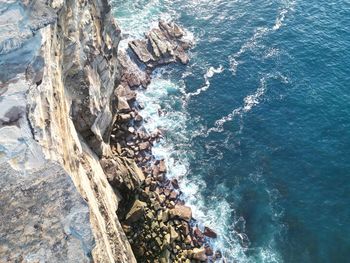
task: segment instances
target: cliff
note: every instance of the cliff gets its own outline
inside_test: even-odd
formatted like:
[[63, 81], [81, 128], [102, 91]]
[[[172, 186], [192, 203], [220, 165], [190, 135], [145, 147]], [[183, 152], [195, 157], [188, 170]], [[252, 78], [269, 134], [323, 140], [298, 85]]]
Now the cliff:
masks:
[[[92, 260], [96, 262], [136, 262], [130, 247], [116, 215], [119, 200], [118, 193], [111, 188], [99, 163], [99, 156], [109, 154], [109, 129], [113, 120], [114, 89], [118, 81], [119, 73], [117, 58], [117, 49], [120, 31], [113, 21], [107, 1], [54, 1], [47, 5], [45, 1], [35, 0], [24, 1], [6, 0], [1, 3], [0, 12], [1, 35], [0, 42], [0, 126], [0, 159], [1, 171], [0, 184], [1, 188], [0, 199], [0, 262], [88, 262]], [[138, 167], [134, 166], [127, 172], [134, 173]]]
[[177, 24], [162, 21], [142, 39], [131, 41], [129, 52], [117, 51], [121, 33], [112, 16], [108, 0], [60, 0], [48, 2], [41, 0], [4, 0], [0, 7], [0, 169], [0, 262], [137, 262], [203, 262], [221, 258], [221, 252], [214, 253], [209, 244], [209, 238], [216, 238], [216, 233], [209, 228], [199, 229], [189, 207], [185, 205], [177, 180], [169, 180], [166, 176], [166, 164], [164, 160], [157, 160], [152, 154], [152, 145], [162, 139], [162, 131], [155, 131], [150, 134], [143, 128], [142, 107], [136, 100], [137, 88], [146, 88], [150, 81], [152, 71], [158, 66], [176, 62], [187, 64], [189, 59], [185, 51], [192, 45], [185, 37], [186, 33]]

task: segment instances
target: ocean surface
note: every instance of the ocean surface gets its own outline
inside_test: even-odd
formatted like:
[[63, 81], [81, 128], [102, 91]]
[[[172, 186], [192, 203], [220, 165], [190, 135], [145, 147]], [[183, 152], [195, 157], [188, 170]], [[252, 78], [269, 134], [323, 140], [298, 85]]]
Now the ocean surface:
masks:
[[[162, 128], [165, 132], [165, 140], [154, 148], [154, 154], [160, 158], [166, 158], [169, 170], [169, 176], [179, 178], [187, 202], [193, 209], [195, 218], [216, 230], [220, 236], [212, 245], [221, 249], [228, 262], [291, 262], [295, 263], [320, 262], [350, 262], [350, 2], [346, 0], [279, 0], [188, 0], [112, 0], [113, 11], [126, 39], [122, 41], [121, 47], [126, 49], [128, 39], [140, 38], [161, 18], [175, 21], [185, 27], [195, 44], [190, 53], [191, 60], [188, 66], [172, 65], [157, 70], [148, 89], [140, 92], [139, 98], [145, 106], [146, 129]], [[163, 116], [158, 116], [158, 108], [167, 113]]]

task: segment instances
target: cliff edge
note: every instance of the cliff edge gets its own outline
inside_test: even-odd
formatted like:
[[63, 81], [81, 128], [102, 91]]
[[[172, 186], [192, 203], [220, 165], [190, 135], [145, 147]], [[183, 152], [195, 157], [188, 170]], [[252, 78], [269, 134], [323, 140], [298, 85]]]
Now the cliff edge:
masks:
[[[4, 0], [0, 6], [0, 96], [0, 164], [1, 168], [0, 185], [0, 262], [136, 262], [129, 244], [116, 215], [119, 199], [118, 194], [109, 184], [99, 162], [99, 156], [108, 156], [110, 151], [109, 142], [111, 124], [113, 120], [114, 91], [119, 75], [117, 56], [117, 49], [120, 37], [120, 31], [110, 15], [110, 6], [106, 0], [82, 1], [55, 1], [49, 2], [38, 0]], [[133, 174], [137, 166], [127, 171]]]

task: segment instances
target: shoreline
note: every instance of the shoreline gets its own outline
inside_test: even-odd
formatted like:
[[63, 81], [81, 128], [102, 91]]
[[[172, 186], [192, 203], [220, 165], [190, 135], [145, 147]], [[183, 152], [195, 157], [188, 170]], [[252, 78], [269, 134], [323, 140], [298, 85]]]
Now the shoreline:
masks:
[[[167, 23], [160, 20], [157, 28], [152, 28], [144, 40], [134, 40], [128, 43], [132, 52], [119, 52], [119, 59], [123, 69], [120, 86], [115, 90], [118, 97], [117, 107], [118, 111], [111, 135], [111, 147], [114, 156], [134, 159], [137, 165], [142, 171], [145, 177], [140, 179], [139, 187], [132, 188], [116, 182], [115, 178], [109, 178], [110, 183], [118, 188], [127, 201], [123, 209], [119, 210], [118, 214], [125, 232], [134, 251], [136, 258], [152, 262], [168, 262], [166, 260], [185, 262], [189, 261], [210, 262], [223, 258], [220, 251], [213, 251], [210, 245], [210, 239], [218, 237], [216, 233], [211, 229], [207, 227], [201, 230], [192, 216], [191, 208], [186, 206], [177, 179], [170, 180], [166, 177], [167, 169], [164, 159], [157, 160], [152, 152], [153, 144], [163, 139], [162, 131], [156, 130], [150, 133], [143, 127], [142, 106], [137, 100], [137, 94], [140, 87], [146, 89], [151, 81], [151, 75], [154, 70], [162, 65], [179, 62], [185, 65], [190, 61], [185, 51], [191, 47], [191, 42], [184, 39], [185, 33], [176, 23]], [[145, 70], [140, 69], [140, 64], [145, 64]], [[102, 167], [109, 166], [102, 160]]]

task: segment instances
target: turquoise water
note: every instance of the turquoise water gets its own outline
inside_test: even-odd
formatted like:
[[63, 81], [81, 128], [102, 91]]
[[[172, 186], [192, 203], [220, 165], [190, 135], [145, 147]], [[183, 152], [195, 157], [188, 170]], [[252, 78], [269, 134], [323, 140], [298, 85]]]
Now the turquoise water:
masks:
[[[194, 215], [200, 222], [216, 229], [220, 236], [213, 245], [222, 249], [229, 262], [349, 262], [350, 254], [350, 36], [350, 1], [335, 1], [316, 0], [302, 1], [261, 1], [195, 0], [191, 1], [167, 0], [142, 1], [138, 0], [115, 0], [113, 4], [115, 15], [126, 37], [140, 37], [160, 18], [175, 20], [193, 34], [195, 45], [190, 53], [191, 61], [188, 66], [169, 66], [154, 73], [152, 85], [138, 96], [145, 106], [146, 127], [150, 130], [159, 127], [167, 131], [165, 140], [153, 150], [156, 155], [167, 159], [171, 177], [180, 177], [185, 197], [194, 210]], [[159, 117], [156, 110], [160, 107], [167, 110], [167, 115]], [[126, 47], [126, 40], [121, 46]]]

